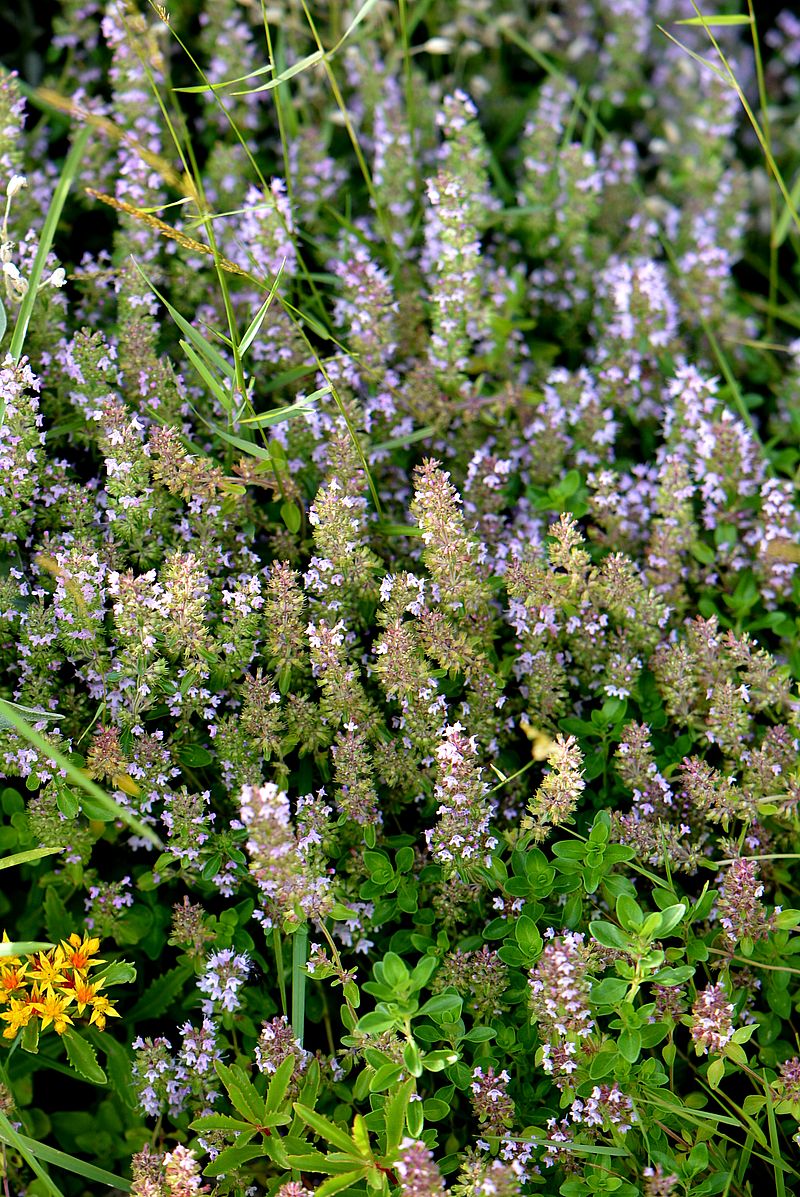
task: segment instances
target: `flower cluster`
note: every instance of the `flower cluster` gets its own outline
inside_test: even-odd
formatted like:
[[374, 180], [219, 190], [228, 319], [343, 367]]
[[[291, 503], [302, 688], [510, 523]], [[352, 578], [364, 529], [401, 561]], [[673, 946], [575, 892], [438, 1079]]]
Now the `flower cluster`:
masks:
[[[19, 1032], [30, 1027], [43, 1031], [50, 1027], [60, 1036], [79, 1019], [104, 1031], [108, 1019], [121, 1017], [111, 999], [102, 991], [107, 982], [102, 973], [90, 974], [105, 962], [97, 956], [101, 940], [73, 932], [68, 939], [51, 948], [24, 955], [3, 955], [0, 959], [0, 1004], [5, 1007], [0, 1016], [7, 1025], [3, 1028], [3, 1039], [14, 1040]], [[8, 943], [8, 936], [4, 931], [3, 942]]]

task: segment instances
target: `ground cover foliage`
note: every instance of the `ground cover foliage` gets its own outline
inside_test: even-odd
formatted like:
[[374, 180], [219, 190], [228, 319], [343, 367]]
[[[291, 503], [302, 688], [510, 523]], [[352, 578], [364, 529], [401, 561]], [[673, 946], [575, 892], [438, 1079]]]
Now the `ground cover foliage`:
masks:
[[0, 80], [3, 298], [0, 319], [0, 868], [0, 1144], [4, 1192], [39, 1196], [131, 1191], [141, 1197], [222, 1194], [510, 1197], [517, 1193], [686, 1195], [797, 1191], [800, 1112], [798, 842], [798, 459], [797, 141], [800, 22], [785, 12], [760, 36], [752, 10], [702, 16], [682, 0], [493, 5], [489, 0], [371, 0], [363, 5], [177, 1], [165, 9], [62, 0], [43, 35]]

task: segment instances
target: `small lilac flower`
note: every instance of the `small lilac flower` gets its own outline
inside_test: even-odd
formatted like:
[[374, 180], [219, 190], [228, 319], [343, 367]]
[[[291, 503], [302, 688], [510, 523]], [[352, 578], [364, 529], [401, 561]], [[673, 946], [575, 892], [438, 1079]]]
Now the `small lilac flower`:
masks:
[[241, 1002], [238, 992], [248, 977], [251, 967], [249, 957], [245, 954], [236, 955], [232, 949], [223, 949], [209, 956], [206, 972], [197, 982], [198, 988], [209, 997], [209, 1001], [203, 1004], [213, 1009], [213, 1004], [220, 1003], [223, 1009], [230, 1012], [239, 1009]]

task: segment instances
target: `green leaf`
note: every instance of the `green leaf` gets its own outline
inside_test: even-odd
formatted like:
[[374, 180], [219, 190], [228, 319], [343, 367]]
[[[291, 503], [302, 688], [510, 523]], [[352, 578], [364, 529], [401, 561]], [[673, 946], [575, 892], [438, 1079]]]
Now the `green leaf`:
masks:
[[255, 1145], [225, 1147], [215, 1159], [208, 1164], [204, 1170], [203, 1176], [216, 1177], [236, 1169], [253, 1159], [257, 1159], [265, 1155], [265, 1151], [263, 1147]]
[[304, 57], [268, 82], [256, 88], [230, 93], [234, 96], [248, 95], [271, 90], [324, 59], [326, 53], [322, 50], [316, 50], [311, 54]]
[[0, 699], [0, 727], [10, 728], [15, 726], [13, 721], [5, 715], [5, 711], [10, 709], [24, 719], [28, 719], [32, 723], [44, 721], [51, 722], [61, 720], [64, 716], [53, 712], [30, 707], [4, 699]]
[[190, 768], [204, 767], [213, 763], [215, 758], [212, 753], [204, 747], [196, 745], [189, 745], [180, 749], [178, 755], [180, 763]]
[[332, 50], [331, 55], [336, 52], [373, 10], [376, 6], [379, 0], [365, 0], [351, 20], [348, 26]]
[[643, 913], [639, 905], [633, 897], [624, 893], [619, 895], [616, 902], [616, 913], [621, 926], [627, 931], [634, 932], [642, 926], [643, 920]]
[[49, 937], [56, 942], [67, 938], [74, 929], [73, 921], [55, 887], [51, 885], [46, 889], [44, 903], [45, 929]]
[[227, 1066], [216, 1060], [215, 1069], [227, 1092], [235, 1109], [247, 1120], [257, 1125], [263, 1125], [266, 1115], [265, 1103], [243, 1070], [235, 1065]]
[[357, 1028], [359, 1032], [380, 1034], [384, 1031], [388, 1030], [395, 1025], [395, 1019], [390, 1015], [377, 1010], [363, 1016], [357, 1023]]
[[520, 947], [527, 957], [532, 958], [538, 957], [542, 950], [543, 942], [534, 920], [523, 914], [517, 921], [515, 929], [516, 940]]
[[408, 1041], [403, 1050], [403, 1061], [408, 1071], [412, 1077], [418, 1077], [422, 1075], [423, 1070], [422, 1057], [416, 1043], [412, 1041]]
[[628, 939], [621, 929], [606, 921], [601, 920], [590, 924], [590, 931], [593, 937], [603, 946], [627, 952], [630, 948], [630, 944]]
[[745, 14], [733, 15], [727, 15], [721, 14], [710, 16], [699, 16], [677, 20], [674, 24], [679, 25], [709, 27], [707, 28], [751, 25], [751, 18]]
[[669, 907], [661, 912], [660, 917], [660, 921], [657, 934], [660, 936], [666, 936], [670, 934], [681, 921], [686, 913], [687, 907], [686, 903], [679, 903]]
[[[242, 420], [241, 424], [253, 427], [261, 427], [268, 426], [288, 420], [305, 413], [312, 408], [318, 397], [331, 391], [329, 386], [315, 391], [292, 404], [273, 409]], [[269, 452], [265, 451], [268, 459], [270, 456]], [[246, 445], [250, 442], [241, 442]]]
[[242, 359], [247, 352], [259, 332], [279, 285], [285, 263], [282, 261], [269, 293], [245, 332], [237, 347]]
[[104, 968], [94, 975], [95, 980], [103, 979], [107, 987], [119, 984], [126, 984], [134, 982], [137, 976], [137, 972], [135, 966], [129, 962], [120, 960], [111, 962]]
[[369, 1092], [380, 1092], [391, 1087], [402, 1075], [404, 1070], [402, 1066], [393, 1064], [387, 1064], [377, 1069], [369, 1084]]
[[309, 1108], [298, 1103], [294, 1103], [294, 1108], [300, 1118], [322, 1138], [343, 1152], [352, 1156], [354, 1152], [354, 1144], [350, 1137], [347, 1133], [324, 1116]]
[[270, 1081], [265, 1101], [265, 1110], [268, 1115], [278, 1110], [284, 1098], [293, 1074], [295, 1063], [294, 1057], [290, 1055], [279, 1065]]
[[91, 1083], [104, 1085], [108, 1082], [106, 1074], [97, 1062], [97, 1055], [94, 1049], [81, 1035], [68, 1026], [61, 1037], [66, 1049], [67, 1057], [72, 1068], [84, 1079]]
[[[66, 158], [45, 219], [33, 265], [28, 280], [28, 288], [21, 302], [10, 344], [10, 356], [17, 363], [22, 354], [28, 328], [39, 288], [67, 196], [75, 178], [91, 134], [90, 126], [85, 126], [77, 134]], [[5, 401], [0, 401], [0, 428], [3, 424], [5, 415]]]
[[332, 1197], [332, 1195], [345, 1189], [356, 1183], [364, 1176], [365, 1169], [362, 1165], [359, 1169], [350, 1171], [337, 1176], [331, 1176], [315, 1189], [315, 1197]]
[[134, 264], [141, 278], [166, 309], [179, 328], [204, 358], [211, 364], [224, 376], [232, 381], [235, 376], [233, 367], [214, 345], [209, 341], [175, 309], [156, 287], [151, 283], [142, 269], [134, 259]]
[[384, 1107], [384, 1113], [386, 1133], [386, 1156], [394, 1158], [404, 1134], [405, 1119], [411, 1096], [415, 1088], [414, 1079], [409, 1079], [388, 1099]]
[[23, 1050], [31, 1054], [38, 1054], [39, 1032], [40, 1024], [38, 1019], [33, 1019], [23, 1029], [21, 1037], [21, 1046]]
[[17, 1133], [17, 1144], [12, 1144], [11, 1140], [4, 1137], [4, 1128], [0, 1122], [0, 1138], [11, 1145], [21, 1144], [36, 1158], [89, 1180], [125, 1192], [130, 1192], [131, 1188], [130, 1182], [90, 1163], [79, 1159], [62, 1151], [49, 1146], [21, 1134]]
[[463, 1003], [461, 998], [458, 994], [445, 992], [436, 995], [423, 1004], [416, 1013], [415, 1017], [427, 1016], [437, 1020], [446, 1014], [460, 1015]]
[[187, 357], [210, 391], [215, 395], [223, 409], [227, 413], [232, 413], [234, 404], [234, 397], [232, 387], [225, 387], [211, 372], [206, 364], [189, 342], [181, 339], [179, 343]]
[[127, 1049], [120, 1043], [105, 1032], [101, 1032], [94, 1025], [82, 1029], [82, 1034], [87, 1036], [95, 1047], [100, 1049], [106, 1055], [106, 1068], [111, 1088], [117, 1099], [130, 1110], [135, 1110], [137, 1106], [136, 1092], [133, 1085], [131, 1061]]
[[0, 943], [0, 959], [17, 956], [30, 955], [40, 951], [47, 950], [55, 946], [53, 943], [45, 941], [13, 941]]
[[638, 1058], [642, 1048], [642, 1035], [638, 1030], [632, 1029], [626, 1029], [620, 1033], [618, 1041], [618, 1049], [623, 1058], [631, 1064], [635, 1063]]
[[68, 819], [72, 820], [76, 818], [80, 811], [80, 800], [72, 791], [66, 788], [62, 788], [58, 791], [56, 800], [59, 811]]
[[241, 1120], [222, 1114], [212, 1114], [199, 1117], [192, 1122], [189, 1129], [197, 1131], [216, 1130], [225, 1130], [242, 1131], [252, 1133], [254, 1128], [252, 1123]]
[[302, 524], [302, 514], [296, 503], [290, 500], [286, 500], [281, 504], [280, 511], [281, 518], [289, 532], [295, 535], [299, 532]]
[[259, 77], [264, 74], [270, 73], [274, 68], [271, 63], [255, 69], [242, 76], [233, 79], [215, 83], [209, 82], [199, 85], [172, 88], [174, 92], [189, 94], [199, 94], [208, 90], [215, 91], [222, 90], [237, 83], [247, 81], [252, 78]]
[[53, 1197], [63, 1197], [62, 1192], [49, 1176], [39, 1162], [39, 1156], [43, 1158], [42, 1145], [18, 1133], [4, 1113], [0, 1110], [0, 1139], [17, 1150], [45, 1187], [45, 1191]]
[[600, 1005], [616, 1005], [624, 999], [629, 987], [628, 981], [620, 978], [609, 977], [593, 984], [591, 991], [591, 1002]]
[[127, 1016], [131, 1023], [157, 1018], [175, 1005], [177, 999], [185, 990], [187, 982], [192, 974], [190, 966], [182, 964], [155, 979], [129, 1011]]

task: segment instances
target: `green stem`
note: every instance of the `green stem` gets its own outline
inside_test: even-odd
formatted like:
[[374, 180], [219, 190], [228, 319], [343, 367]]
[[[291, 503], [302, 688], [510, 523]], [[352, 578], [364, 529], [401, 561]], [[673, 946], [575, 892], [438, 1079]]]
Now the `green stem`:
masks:
[[302, 1046], [303, 1039], [305, 1016], [305, 1000], [307, 976], [305, 972], [305, 967], [308, 956], [308, 929], [307, 924], [303, 924], [295, 933], [293, 937], [291, 1015], [293, 1033]]
[[273, 944], [275, 956], [279, 990], [281, 1002], [282, 1012], [285, 1018], [288, 1012], [283, 960], [283, 955], [281, 938], [279, 928], [273, 927]]

